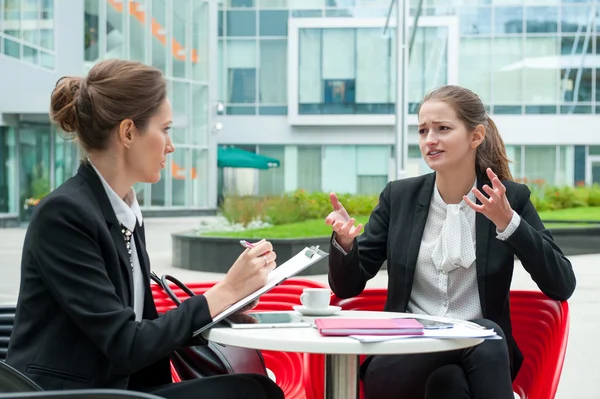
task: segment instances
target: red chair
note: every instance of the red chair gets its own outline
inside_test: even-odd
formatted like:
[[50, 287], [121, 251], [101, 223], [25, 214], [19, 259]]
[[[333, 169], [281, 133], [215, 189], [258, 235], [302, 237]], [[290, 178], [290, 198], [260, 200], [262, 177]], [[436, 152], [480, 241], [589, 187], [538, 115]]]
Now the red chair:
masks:
[[[284, 391], [286, 399], [312, 399], [312, 395], [306, 393], [303, 381], [304, 365], [303, 367], [304, 354], [272, 351], [260, 351], [263, 355], [267, 369], [273, 374], [276, 382]], [[259, 303], [253, 310], [258, 311], [286, 311], [291, 310], [293, 306], [300, 304], [300, 295], [304, 288], [327, 288], [324, 284], [301, 278], [293, 278], [285, 281], [260, 297]], [[155, 284], [151, 284], [152, 293], [159, 314], [176, 307], [168, 296]], [[217, 282], [198, 282], [185, 284], [197, 294], [201, 294], [213, 286]], [[171, 283], [170, 285], [176, 296], [182, 300], [186, 299], [188, 295]], [[181, 380], [172, 364], [171, 369], [173, 382], [180, 382]]]
[[569, 308], [568, 303], [550, 299], [540, 292], [534, 291], [511, 291], [510, 304], [513, 335], [523, 354], [525, 359], [517, 377], [513, 384], [513, 390], [523, 399], [551, 399], [555, 397], [561, 376], [567, 346], [570, 323]]
[[[523, 399], [553, 399], [556, 394], [564, 362], [570, 324], [568, 303], [550, 299], [540, 292], [534, 291], [511, 291], [510, 301], [513, 335], [524, 356], [524, 361], [518, 375], [513, 384], [513, 390]], [[365, 289], [358, 297], [342, 299], [333, 296], [331, 303], [341, 307], [345, 310], [383, 310], [387, 295], [386, 289]], [[304, 387], [311, 390], [314, 399], [323, 397], [324, 377], [324, 355], [305, 354], [304, 363]], [[365, 360], [363, 355], [361, 361]]]

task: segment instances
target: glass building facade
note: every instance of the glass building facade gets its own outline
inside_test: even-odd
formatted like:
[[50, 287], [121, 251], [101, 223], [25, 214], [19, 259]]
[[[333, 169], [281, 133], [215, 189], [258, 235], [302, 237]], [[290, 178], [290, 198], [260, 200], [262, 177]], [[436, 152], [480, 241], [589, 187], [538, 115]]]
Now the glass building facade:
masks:
[[[383, 31], [390, 4], [390, 0], [223, 0], [219, 12], [219, 100], [224, 103], [223, 124], [239, 128], [244, 116], [271, 117], [270, 122], [258, 123], [256, 130], [274, 125], [273, 116], [285, 118], [288, 126], [278, 122], [272, 132], [255, 133], [259, 144], [252, 147], [245, 138], [242, 147], [280, 159], [282, 163], [280, 170], [231, 172], [242, 174], [243, 178], [232, 178], [230, 184], [240, 192], [264, 195], [275, 194], [299, 188], [322, 191], [339, 190], [358, 193], [378, 193], [389, 179], [394, 177], [393, 142], [381, 143], [363, 137], [372, 134], [382, 138], [382, 129], [393, 126], [396, 100], [396, 69], [395, 12], [387, 30]], [[593, 0], [424, 0], [411, 48], [407, 85], [409, 123], [414, 125], [419, 102], [429, 90], [444, 84], [457, 84], [471, 89], [480, 95], [493, 118], [570, 118], [600, 113], [600, 62], [598, 4]], [[527, 140], [506, 141], [514, 178], [560, 185], [600, 182], [600, 157], [596, 145], [568, 145], [547, 139], [534, 143]], [[412, 176], [430, 171], [419, 155], [414, 126], [409, 126], [408, 173]], [[360, 124], [362, 139], [344, 137], [342, 131], [354, 129]], [[419, 0], [410, 0], [411, 27]], [[228, 135], [227, 144], [236, 145], [235, 137]], [[385, 131], [391, 139], [394, 135], [389, 128]]]
[[[17, 94], [35, 98], [38, 105], [27, 108], [25, 99], [16, 106], [0, 104], [0, 227], [8, 217], [26, 222], [36, 201], [55, 188], [76, 172], [79, 162], [77, 147], [49, 122], [47, 99], [56, 81], [61, 75], [85, 75], [96, 62], [109, 58], [132, 59], [157, 67], [164, 73], [173, 110], [172, 138], [177, 150], [170, 156], [160, 182], [154, 185], [140, 184], [135, 187], [140, 203], [146, 214], [192, 214], [216, 208], [216, 138], [212, 131], [211, 98], [213, 94], [208, 80], [215, 80], [216, 58], [208, 56], [210, 52], [217, 53], [217, 4], [213, 1], [191, 0], [96, 0], [56, 2], [52, 0], [0, 0], [0, 64], [13, 71], [30, 77], [45, 88], [25, 87]], [[82, 18], [76, 23], [61, 26], [54, 31], [58, 13], [71, 20]], [[56, 62], [55, 36], [62, 38], [59, 46], [67, 56]], [[0, 75], [0, 87], [13, 87], [6, 83], [10, 77]], [[79, 52], [64, 51], [64, 46], [83, 46]], [[23, 78], [21, 85], [29, 83]]]
[[139, 184], [136, 188], [141, 207], [148, 209], [205, 208], [209, 206], [209, 176], [213, 167], [209, 160], [215, 157], [216, 149], [210, 150], [209, 105], [209, 1], [187, 0], [175, 2], [164, 0], [140, 0], [127, 2], [112, 0], [87, 0], [85, 10], [85, 60], [89, 69], [96, 61], [108, 58], [122, 58], [136, 60], [159, 68], [167, 79], [174, 118], [172, 129], [172, 138], [176, 148], [162, 174], [160, 182], [156, 184]]
[[[456, 19], [459, 31], [458, 60], [458, 84], [476, 90], [493, 114], [600, 114], [599, 62], [600, 46], [597, 33], [600, 27], [594, 0], [469, 0], [462, 2], [443, 0], [424, 0], [420, 18], [452, 17]], [[219, 62], [220, 68], [219, 97], [226, 105], [226, 114], [278, 115], [287, 113], [288, 20], [304, 18], [353, 18], [362, 19], [387, 17], [389, 0], [226, 0], [221, 5], [219, 16]], [[301, 29], [298, 60], [300, 89], [298, 95], [299, 113], [342, 114], [393, 114], [395, 98], [394, 86], [395, 50], [393, 28], [384, 37], [380, 28], [346, 29], [335, 28]], [[447, 82], [445, 63], [449, 57], [444, 43], [449, 31], [443, 26], [421, 27], [417, 30], [411, 52], [409, 92], [410, 112], [414, 113], [425, 91]], [[411, 0], [413, 15], [418, 0]]]
[[54, 0], [0, 0], [0, 54], [22, 60], [30, 64], [46, 69], [54, 69], [56, 55], [55, 51], [54, 22]]

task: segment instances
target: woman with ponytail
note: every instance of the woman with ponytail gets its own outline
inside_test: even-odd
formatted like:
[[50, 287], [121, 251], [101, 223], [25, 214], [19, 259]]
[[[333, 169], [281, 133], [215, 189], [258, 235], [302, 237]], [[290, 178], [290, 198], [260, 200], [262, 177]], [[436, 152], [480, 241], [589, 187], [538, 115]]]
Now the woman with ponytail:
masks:
[[456, 86], [444, 86], [430, 92], [423, 100], [418, 113], [419, 150], [433, 173], [388, 183], [364, 230], [352, 219], [332, 192], [333, 211], [325, 220], [333, 229], [331, 252], [329, 259], [329, 281], [334, 293], [341, 298], [354, 297], [362, 292], [368, 280], [374, 277], [386, 259], [389, 278], [386, 311], [415, 313], [469, 320], [496, 331], [502, 340], [487, 340], [473, 348], [437, 353], [369, 357], [361, 367], [366, 399], [408, 398], [499, 399], [513, 399], [511, 385], [519, 370], [523, 357], [512, 336], [509, 298], [515, 255], [544, 294], [553, 299], [566, 300], [572, 295], [576, 284], [572, 266], [541, 221], [531, 201], [528, 186], [513, 181], [503, 140], [479, 97], [470, 90]]

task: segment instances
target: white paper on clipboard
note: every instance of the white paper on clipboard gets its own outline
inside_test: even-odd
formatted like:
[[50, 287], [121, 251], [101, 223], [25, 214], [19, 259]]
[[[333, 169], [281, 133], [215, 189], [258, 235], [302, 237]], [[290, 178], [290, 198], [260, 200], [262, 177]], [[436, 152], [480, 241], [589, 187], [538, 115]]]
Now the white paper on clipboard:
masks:
[[242, 308], [287, 279], [295, 275], [328, 256], [329, 254], [318, 249], [318, 247], [306, 247], [293, 257], [269, 273], [268, 279], [266, 285], [232, 305], [214, 317], [212, 322], [194, 332], [194, 336], [198, 335]]

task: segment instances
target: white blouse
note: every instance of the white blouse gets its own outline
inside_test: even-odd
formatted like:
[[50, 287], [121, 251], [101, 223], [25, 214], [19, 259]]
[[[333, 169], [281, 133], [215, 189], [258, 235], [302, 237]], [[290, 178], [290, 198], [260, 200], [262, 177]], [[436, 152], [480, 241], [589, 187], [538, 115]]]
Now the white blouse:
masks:
[[[436, 184], [434, 188], [428, 216], [418, 256], [411, 294], [408, 306], [408, 312], [469, 320], [483, 317], [481, 308], [475, 263], [476, 259], [476, 212], [464, 200], [457, 204], [446, 204], [442, 198]], [[506, 240], [516, 229], [521, 219], [515, 211], [509, 226], [501, 233], [497, 231], [497, 239]], [[475, 202], [477, 197], [469, 191], [468, 198]], [[478, 186], [476, 181], [474, 187]]]

